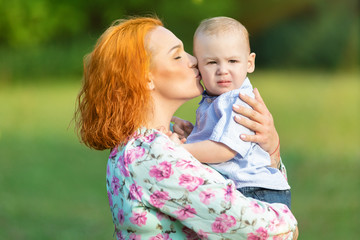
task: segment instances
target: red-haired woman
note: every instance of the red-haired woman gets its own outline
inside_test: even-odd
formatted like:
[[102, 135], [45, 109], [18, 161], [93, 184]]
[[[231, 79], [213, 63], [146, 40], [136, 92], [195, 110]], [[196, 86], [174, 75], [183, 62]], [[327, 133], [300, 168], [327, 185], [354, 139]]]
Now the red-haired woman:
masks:
[[[292, 239], [297, 230], [297, 223], [287, 206], [280, 204], [270, 204], [247, 198], [237, 191], [233, 182], [228, 180], [211, 168], [202, 164], [181, 146], [171, 141], [167, 135], [157, 129], [163, 128], [168, 132], [172, 115], [185, 102], [200, 95], [203, 90], [196, 59], [184, 51], [183, 43], [156, 18], [135, 18], [116, 22], [103, 33], [92, 52], [86, 58], [84, 66], [84, 82], [78, 98], [78, 105], [76, 117], [77, 126], [82, 140], [87, 146], [98, 150], [111, 149], [107, 167], [107, 190], [117, 239], [267, 239], [276, 235], [284, 239]], [[266, 141], [276, 147], [278, 137], [268, 111], [258, 95], [258, 99], [245, 99], [255, 110], [237, 110], [252, 119], [241, 123], [250, 127], [256, 122], [258, 135], [256, 141], [260, 143], [269, 138], [276, 141]]]

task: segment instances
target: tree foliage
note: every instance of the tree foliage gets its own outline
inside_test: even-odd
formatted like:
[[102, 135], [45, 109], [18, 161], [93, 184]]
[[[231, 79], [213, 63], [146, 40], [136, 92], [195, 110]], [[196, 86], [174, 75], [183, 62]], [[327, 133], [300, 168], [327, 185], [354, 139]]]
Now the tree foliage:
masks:
[[[73, 49], [76, 41], [83, 45], [76, 46], [83, 49], [88, 47], [82, 39], [90, 39], [94, 44], [96, 37], [116, 19], [137, 15], [155, 14], [163, 20], [166, 27], [175, 33], [184, 43], [187, 51], [192, 52], [192, 36], [197, 26], [202, 19], [221, 15], [236, 18], [246, 26], [250, 32], [252, 49], [257, 52], [257, 64], [261, 66], [282, 67], [286, 66], [295, 67], [312, 67], [335, 68], [339, 66], [346, 67], [358, 67], [359, 43], [359, 8], [356, 0], [259, 0], [184, 0], [180, 1], [176, 0], [82, 0], [75, 1], [71, 0], [53, 1], [49, 0], [0, 0], [0, 52], [7, 52], [10, 56], [16, 51], [20, 52], [26, 49], [47, 48], [52, 45], [57, 44], [63, 47], [70, 44]], [[81, 58], [78, 54], [73, 58]], [[6, 67], [0, 67], [0, 72]]]

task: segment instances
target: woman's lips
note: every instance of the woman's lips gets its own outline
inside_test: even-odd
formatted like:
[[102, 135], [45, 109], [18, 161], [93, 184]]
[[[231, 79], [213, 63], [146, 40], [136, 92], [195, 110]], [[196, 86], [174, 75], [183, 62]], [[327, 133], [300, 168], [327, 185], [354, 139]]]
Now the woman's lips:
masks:
[[199, 73], [196, 77], [197, 80], [201, 80], [201, 74]]

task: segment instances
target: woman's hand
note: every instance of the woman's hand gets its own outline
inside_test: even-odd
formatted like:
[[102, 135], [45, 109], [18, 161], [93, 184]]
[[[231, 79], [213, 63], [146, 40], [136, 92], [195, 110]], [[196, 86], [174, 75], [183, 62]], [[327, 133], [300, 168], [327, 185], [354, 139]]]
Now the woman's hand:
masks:
[[294, 234], [294, 238], [292, 239], [297, 240], [299, 235], [298, 227], [296, 227]]
[[240, 94], [240, 98], [250, 106], [252, 107], [252, 109], [236, 105], [233, 106], [233, 110], [237, 113], [248, 118], [238, 116], [234, 117], [236, 122], [251, 130], [255, 132], [255, 135], [251, 135], [241, 134], [240, 137], [243, 141], [252, 142], [258, 143], [262, 149], [269, 153], [272, 161], [271, 164], [272, 167], [279, 167], [280, 161], [280, 147], [279, 136], [275, 128], [273, 118], [260, 95], [259, 91], [255, 87], [254, 91], [255, 99], [248, 96]]
[[171, 122], [174, 122], [173, 129], [174, 132], [178, 134], [181, 139], [186, 138], [189, 136], [194, 126], [193, 125], [191, 122], [181, 119], [177, 117], [173, 116], [171, 120]]

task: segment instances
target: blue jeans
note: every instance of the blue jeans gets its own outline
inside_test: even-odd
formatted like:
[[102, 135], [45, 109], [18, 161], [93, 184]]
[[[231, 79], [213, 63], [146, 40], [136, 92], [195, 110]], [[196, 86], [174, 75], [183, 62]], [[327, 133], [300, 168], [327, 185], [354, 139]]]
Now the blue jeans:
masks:
[[238, 189], [244, 196], [253, 198], [262, 201], [270, 203], [281, 203], [287, 205], [291, 210], [291, 191], [289, 190], [274, 190], [256, 187], [243, 187], [245, 188], [240, 188]]

